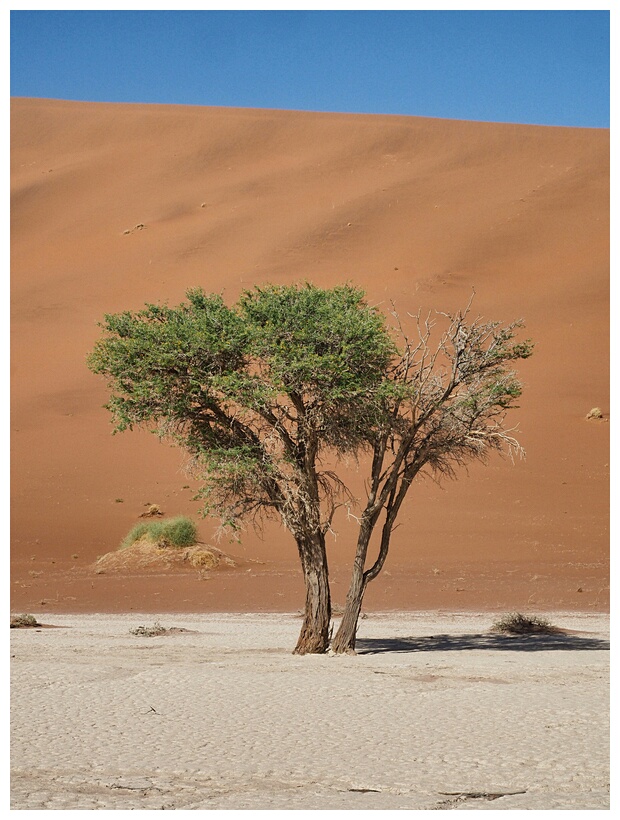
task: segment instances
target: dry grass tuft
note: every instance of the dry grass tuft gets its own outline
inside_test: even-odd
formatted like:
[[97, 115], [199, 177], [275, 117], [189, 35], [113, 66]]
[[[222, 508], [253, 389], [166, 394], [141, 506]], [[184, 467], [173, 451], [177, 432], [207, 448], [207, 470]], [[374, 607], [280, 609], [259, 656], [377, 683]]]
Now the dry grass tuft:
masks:
[[545, 619], [535, 616], [526, 616], [518, 612], [514, 612], [506, 615], [492, 625], [492, 631], [512, 635], [547, 634], [558, 634], [563, 631], [553, 625]]
[[11, 617], [10, 628], [22, 628], [37, 627], [41, 626], [33, 615], [29, 614], [23, 614]]
[[188, 555], [189, 563], [197, 569], [204, 570], [209, 570], [214, 569], [219, 565], [222, 553], [218, 555], [214, 550], [208, 548], [198, 547]]
[[129, 630], [132, 635], [143, 637], [153, 637], [166, 634], [168, 630], [157, 621], [153, 626], [147, 626], [141, 625], [133, 629]]
[[163, 627], [158, 620], [151, 626], [141, 625], [128, 631], [133, 635], [141, 637], [154, 637], [166, 635], [171, 635], [191, 632], [194, 631], [179, 627]]
[[148, 509], [144, 512], [140, 514], [140, 517], [150, 517], [163, 516], [163, 513], [160, 508], [158, 504], [148, 504]]

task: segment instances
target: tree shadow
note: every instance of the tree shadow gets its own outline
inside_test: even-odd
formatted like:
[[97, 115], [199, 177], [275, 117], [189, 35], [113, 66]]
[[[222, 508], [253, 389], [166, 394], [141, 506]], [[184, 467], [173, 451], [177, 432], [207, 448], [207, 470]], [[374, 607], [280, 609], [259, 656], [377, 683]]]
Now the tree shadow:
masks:
[[520, 635], [513, 636], [492, 633], [449, 635], [445, 634], [415, 637], [387, 638], [360, 638], [356, 640], [356, 650], [358, 654], [375, 654], [385, 652], [417, 652], [475, 650], [523, 651], [574, 650], [610, 650], [610, 644], [608, 640], [564, 633]]

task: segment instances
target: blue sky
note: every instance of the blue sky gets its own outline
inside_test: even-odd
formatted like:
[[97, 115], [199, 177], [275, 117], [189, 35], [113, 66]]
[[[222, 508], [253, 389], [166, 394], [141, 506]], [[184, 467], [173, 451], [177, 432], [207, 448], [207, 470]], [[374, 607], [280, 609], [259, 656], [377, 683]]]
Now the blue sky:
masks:
[[11, 11], [10, 39], [11, 95], [93, 101], [158, 103], [408, 115], [486, 121], [609, 128], [609, 11], [249, 11], [23, 11]]

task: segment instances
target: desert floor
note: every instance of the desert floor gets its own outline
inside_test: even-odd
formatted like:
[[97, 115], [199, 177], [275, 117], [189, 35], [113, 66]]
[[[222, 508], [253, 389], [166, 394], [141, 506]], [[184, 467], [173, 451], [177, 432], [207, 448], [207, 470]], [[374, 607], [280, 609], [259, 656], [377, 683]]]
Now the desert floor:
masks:
[[[292, 656], [300, 621], [294, 614], [249, 615], [211, 614], [53, 615], [48, 629], [11, 629], [12, 701], [12, 809], [306, 809], [603, 810], [609, 808], [609, 759], [608, 616], [554, 612], [549, 620], [568, 631], [563, 636], [507, 637], [491, 633], [488, 614], [408, 613], [372, 614], [360, 622], [357, 656]], [[158, 621], [171, 632], [158, 637], [138, 636], [129, 631]]]

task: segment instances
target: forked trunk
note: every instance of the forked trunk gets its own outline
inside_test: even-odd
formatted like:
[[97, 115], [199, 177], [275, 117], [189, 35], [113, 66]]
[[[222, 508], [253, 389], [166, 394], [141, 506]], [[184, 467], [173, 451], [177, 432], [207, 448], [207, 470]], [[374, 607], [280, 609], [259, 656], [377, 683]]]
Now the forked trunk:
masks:
[[323, 535], [318, 535], [298, 543], [306, 591], [304, 618], [301, 630], [294, 654], [318, 654], [326, 652], [329, 646], [330, 634], [331, 606], [327, 560]]

